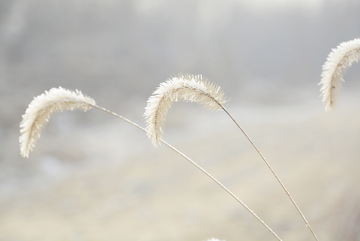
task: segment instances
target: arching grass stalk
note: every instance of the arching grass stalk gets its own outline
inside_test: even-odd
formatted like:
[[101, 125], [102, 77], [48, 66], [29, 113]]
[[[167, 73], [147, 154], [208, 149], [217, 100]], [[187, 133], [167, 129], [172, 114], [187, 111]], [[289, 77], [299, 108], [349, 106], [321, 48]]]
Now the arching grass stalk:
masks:
[[[28, 157], [30, 152], [34, 147], [37, 140], [40, 136], [41, 130], [48, 121], [52, 113], [67, 110], [79, 109], [85, 111], [94, 108], [101, 110], [119, 118], [129, 123], [143, 131], [149, 135], [146, 129], [133, 122], [128, 119], [97, 105], [95, 101], [91, 98], [82, 94], [81, 91], [70, 91], [60, 87], [58, 88], [54, 88], [34, 98], [27, 108], [20, 125], [20, 132], [21, 134], [19, 138], [20, 146], [20, 152], [23, 157]], [[279, 240], [281, 240], [273, 230], [269, 227], [248, 207], [245, 204], [220, 182], [187, 156], [163, 140], [159, 138], [158, 141], [164, 144], [186, 159], [208, 176], [241, 204]]]
[[[248, 211], [270, 232], [279, 240], [281, 240], [277, 234], [253, 211], [242, 201], [234, 194], [219, 181], [215, 178], [209, 173], [195, 162], [177, 149], [165, 141], [161, 139], [159, 139], [159, 141], [173, 150], [192, 164], [200, 170], [210, 178], [229, 194], [235, 199]], [[146, 133], [148, 131], [137, 124], [115, 113], [104, 108], [100, 107], [96, 105], [91, 106], [93, 107], [111, 114], [133, 125]]]
[[269, 163], [247, 134], [236, 121], [230, 114], [227, 110], [222, 104], [221, 107], [225, 112], [233, 121], [245, 136], [261, 157], [273, 174], [285, 192], [291, 201], [302, 218], [304, 220], [305, 224], [309, 229], [315, 240], [319, 240], [318, 239], [307, 220], [293, 198], [292, 197], [287, 189], [275, 172]]
[[273, 169], [251, 139], [230, 114], [223, 105], [226, 101], [220, 87], [203, 80], [201, 75], [195, 76], [187, 75], [183, 76], [175, 77], [165, 82], [161, 83], [152, 96], [148, 99], [148, 103], [144, 114], [146, 118], [147, 126], [146, 130], [153, 143], [155, 146], [159, 145], [162, 132], [162, 126], [165, 121], [165, 117], [168, 110], [174, 101], [182, 100], [192, 102], [198, 102], [203, 104], [211, 110], [217, 110], [222, 109], [233, 121], [247, 138], [264, 161], [275, 177], [299, 213], [315, 239], [318, 240], [310, 225], [298, 206]]

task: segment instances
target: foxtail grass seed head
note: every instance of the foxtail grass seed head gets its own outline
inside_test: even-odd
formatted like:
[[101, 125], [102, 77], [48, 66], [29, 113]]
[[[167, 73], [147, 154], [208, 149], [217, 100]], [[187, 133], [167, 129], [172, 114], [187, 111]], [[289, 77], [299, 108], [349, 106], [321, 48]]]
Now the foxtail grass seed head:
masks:
[[323, 66], [323, 71], [321, 75], [322, 78], [320, 83], [321, 87], [321, 94], [322, 100], [326, 105], [326, 111], [331, 111], [333, 107], [337, 91], [340, 87], [340, 82], [343, 81], [343, 73], [346, 69], [350, 67], [354, 61], [358, 62], [360, 59], [360, 38], [355, 39], [347, 42], [344, 42], [339, 45], [328, 55], [327, 60]]
[[38, 96], [34, 98], [27, 108], [25, 113], [22, 117], [22, 121], [20, 125], [20, 132], [21, 134], [19, 139], [20, 145], [20, 152], [23, 157], [28, 157], [30, 152], [35, 145], [35, 143], [40, 136], [40, 133], [43, 127], [48, 121], [52, 113], [56, 112], [60, 112], [64, 110], [69, 110], [80, 109], [86, 111], [92, 107], [96, 105], [95, 101], [91, 98], [84, 95], [78, 90], [74, 91], [67, 90], [61, 87], [57, 88], [53, 88]]
[[203, 80], [201, 75], [186, 75], [172, 78], [167, 81], [162, 83], [148, 100], [145, 112], [146, 124], [147, 124], [146, 128], [149, 138], [151, 138], [154, 145], [158, 146], [160, 143], [161, 136], [163, 132], [162, 127], [164, 124], [166, 115], [168, 110], [174, 101], [176, 102], [180, 100], [192, 102], [198, 102], [204, 105], [211, 110], [215, 110], [219, 109], [224, 105], [226, 101], [220, 87]]

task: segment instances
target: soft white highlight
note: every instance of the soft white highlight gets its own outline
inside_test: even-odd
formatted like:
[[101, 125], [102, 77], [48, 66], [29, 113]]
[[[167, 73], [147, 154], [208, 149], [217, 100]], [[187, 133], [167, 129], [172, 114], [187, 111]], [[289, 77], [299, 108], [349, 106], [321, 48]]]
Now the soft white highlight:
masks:
[[145, 115], [147, 125], [146, 129], [149, 137], [151, 138], [154, 145], [157, 146], [160, 144], [161, 136], [163, 132], [162, 127], [164, 124], [167, 111], [171, 106], [174, 101], [182, 100], [192, 102], [198, 102], [203, 104], [211, 110], [221, 109], [226, 101], [220, 87], [203, 80], [201, 75], [189, 75], [176, 77], [162, 83], [148, 100], [144, 115]]
[[91, 98], [84, 95], [78, 90], [74, 91], [67, 90], [63, 88], [59, 87], [60, 88], [53, 88], [38, 96], [34, 98], [32, 102], [29, 105], [25, 113], [22, 117], [22, 121], [20, 125], [20, 132], [21, 134], [19, 138], [21, 155], [24, 157], [28, 157], [30, 152], [35, 145], [35, 143], [40, 136], [40, 133], [43, 127], [48, 121], [52, 113], [61, 111], [65, 110], [69, 110], [80, 109], [86, 111], [92, 107], [96, 105], [95, 101]]
[[226, 241], [224, 240], [220, 240], [216, 238], [211, 238], [206, 241]]
[[337, 48], [333, 49], [327, 58], [327, 60], [323, 66], [323, 71], [321, 75], [322, 78], [320, 83], [321, 87], [321, 94], [322, 100], [326, 105], [326, 111], [331, 111], [333, 107], [337, 91], [340, 87], [340, 84], [343, 79], [343, 73], [346, 69], [350, 67], [355, 60], [357, 63], [360, 59], [360, 39], [356, 37], [356, 39], [346, 42], [341, 43]]

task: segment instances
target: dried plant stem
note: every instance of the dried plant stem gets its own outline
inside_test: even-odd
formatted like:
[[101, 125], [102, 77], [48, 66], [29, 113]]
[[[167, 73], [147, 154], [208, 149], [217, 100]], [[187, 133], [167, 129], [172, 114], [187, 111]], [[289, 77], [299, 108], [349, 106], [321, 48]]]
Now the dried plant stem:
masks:
[[[93, 99], [84, 95], [78, 90], [74, 91], [68, 90], [60, 87], [58, 88], [54, 88], [34, 98], [27, 108], [20, 126], [20, 132], [21, 134], [19, 138], [21, 155], [28, 157], [29, 153], [35, 145], [36, 140], [40, 137], [41, 130], [50, 117], [52, 113], [65, 110], [81, 109], [85, 111], [94, 108], [101, 110], [119, 118], [135, 126], [149, 135], [149, 131], [145, 129], [133, 122], [117, 114], [97, 105]], [[162, 142], [194, 165], [219, 185], [232, 196], [252, 214], [279, 240], [281, 240], [259, 217], [238, 198], [217, 180], [197, 164], [178, 150], [158, 137], [158, 142]], [[222, 102], [214, 102], [215, 104]]]
[[233, 121], [238, 127], [258, 153], [271, 171], [291, 201], [299, 213], [315, 239], [318, 241], [318, 239], [316, 235], [313, 231], [310, 225], [298, 206], [295, 201], [292, 197], [289, 192], [284, 185], [273, 169], [269, 163], [259, 150], [254, 143], [247, 134], [240, 126], [236, 121], [230, 114], [224, 106], [219, 103], [219, 104], [221, 107], [225, 112]]
[[281, 240], [275, 232], [261, 219], [243, 202], [234, 194], [228, 189], [220, 182], [209, 173], [201, 167], [195, 162], [193, 161], [178, 150], [166, 142], [162, 140], [161, 141], [162, 143], [166, 145], [170, 148], [172, 149], [187, 160], [195, 166], [205, 174], [209, 177], [215, 182], [229, 194], [235, 199], [248, 211], [259, 221], [264, 225], [266, 229], [270, 232], [279, 240]]
[[[219, 181], [215, 178], [209, 173], [195, 162], [171, 145], [164, 141], [165, 140], [160, 139], [160, 143], [161, 142], [173, 150], [192, 164], [209, 177], [235, 199], [248, 211], [272, 234], [278, 239], [276, 240], [281, 240], [277, 234], [253, 211], [243, 202], [234, 194]], [[96, 105], [92, 105], [92, 107], [101, 110], [117, 117], [133, 125], [146, 133], [148, 133], [146, 130], [137, 124], [117, 114], [102, 107]], [[283, 187], [286, 190], [285, 188], [274, 172], [273, 172], [276, 177]], [[270, 166], [266, 161], [264, 158], [263, 158], [268, 165], [271, 170], [273, 171]], [[222, 105], [222, 107], [226, 113], [228, 113], [224, 107]], [[258, 150], [249, 138], [248, 138], [255, 148]], [[241, 129], [239, 125], [238, 124], [239, 127], [247, 137], [248, 137], [242, 129]], [[292, 199], [289, 193], [286, 191], [288, 194], [291, 199]], [[235, 122], [237, 124], [235, 120], [228, 114]], [[298, 210], [302, 216], [301, 212], [298, 208]], [[262, 156], [260, 152], [258, 151], [261, 156]], [[292, 202], [296, 205], [294, 201]], [[305, 218], [304, 218], [306, 222], [307, 222]]]
[[243, 133], [253, 146], [269, 168], [284, 190], [305, 222], [306, 225], [310, 230], [315, 239], [318, 240], [305, 217], [302, 213], [292, 197], [283, 184], [270, 165], [253, 142], [245, 132], [225, 108], [224, 104], [226, 101], [220, 87], [203, 80], [202, 76], [186, 75], [173, 78], [167, 81], [162, 83], [148, 100], [145, 110], [145, 116], [147, 124], [146, 130], [148, 135], [152, 140], [155, 147], [159, 144], [162, 131], [161, 127], [164, 123], [166, 114], [172, 103], [181, 99], [185, 101], [198, 102], [213, 110], [223, 109]]

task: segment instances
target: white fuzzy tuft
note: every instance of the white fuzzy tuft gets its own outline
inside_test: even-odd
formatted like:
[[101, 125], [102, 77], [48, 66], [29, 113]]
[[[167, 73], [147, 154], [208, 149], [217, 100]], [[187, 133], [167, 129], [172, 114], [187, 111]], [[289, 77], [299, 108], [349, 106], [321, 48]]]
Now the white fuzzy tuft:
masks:
[[340, 82], [343, 81], [343, 73], [346, 69], [350, 67], [354, 61], [358, 62], [360, 59], [360, 39], [356, 37], [356, 39], [346, 42], [341, 43], [337, 48], [333, 49], [327, 58], [327, 60], [323, 66], [322, 79], [319, 85], [322, 85], [321, 90], [322, 101], [326, 104], [326, 111], [332, 110], [336, 95], [336, 93], [340, 86]]
[[35, 145], [35, 143], [40, 136], [40, 132], [45, 124], [49, 119], [52, 113], [61, 111], [66, 110], [81, 109], [85, 111], [96, 105], [95, 101], [89, 97], [85, 96], [78, 90], [74, 91], [67, 90], [60, 87], [58, 88], [53, 88], [38, 96], [30, 103], [23, 117], [22, 121], [20, 125], [20, 132], [21, 134], [19, 139], [20, 145], [20, 152], [23, 157], [28, 157], [30, 152]]
[[148, 100], [144, 115], [145, 115], [147, 125], [146, 129], [149, 137], [151, 138], [154, 145], [159, 146], [162, 132], [162, 127], [165, 121], [165, 118], [168, 110], [174, 101], [182, 100], [186, 101], [203, 103], [207, 107], [212, 110], [220, 109], [225, 103], [224, 95], [219, 87], [202, 80], [202, 75], [195, 76], [189, 75], [187, 76], [183, 76], [175, 77], [165, 82], [161, 83], [158, 88]]

